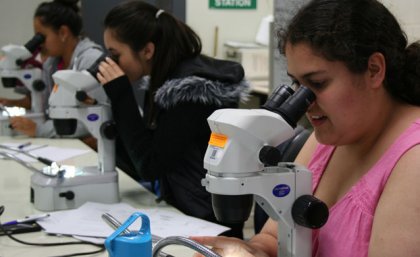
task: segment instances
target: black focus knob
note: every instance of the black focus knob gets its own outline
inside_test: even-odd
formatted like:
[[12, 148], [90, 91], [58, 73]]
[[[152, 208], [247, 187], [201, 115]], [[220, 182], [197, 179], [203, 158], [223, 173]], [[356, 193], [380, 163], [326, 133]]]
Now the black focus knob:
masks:
[[87, 93], [84, 91], [80, 91], [80, 90], [76, 92], [76, 99], [80, 102], [84, 102], [88, 97]]
[[78, 90], [75, 95], [76, 99], [80, 102], [91, 105], [95, 105], [98, 104], [97, 100], [93, 98], [90, 97], [86, 92], [82, 90]]
[[102, 124], [100, 128], [101, 135], [102, 135], [106, 138], [111, 140], [115, 138], [117, 134], [116, 126], [114, 122], [112, 121], [107, 121]]
[[315, 197], [311, 195], [303, 195], [296, 199], [292, 207], [292, 216], [295, 222], [300, 225], [308, 228], [315, 229], [322, 227], [328, 220], [329, 212], [327, 205], [323, 202]]
[[15, 62], [17, 66], [21, 67], [25, 62], [25, 60], [19, 59], [18, 58]]
[[43, 91], [45, 88], [45, 83], [41, 80], [35, 80], [32, 85], [33, 89], [38, 92]]
[[68, 200], [73, 200], [75, 196], [74, 192], [72, 191], [66, 191], [68, 192], [63, 192], [59, 193], [59, 197], [63, 197], [67, 199]]
[[259, 158], [262, 163], [266, 166], [277, 166], [281, 159], [281, 154], [279, 149], [275, 147], [266, 145], [262, 147], [259, 153]]

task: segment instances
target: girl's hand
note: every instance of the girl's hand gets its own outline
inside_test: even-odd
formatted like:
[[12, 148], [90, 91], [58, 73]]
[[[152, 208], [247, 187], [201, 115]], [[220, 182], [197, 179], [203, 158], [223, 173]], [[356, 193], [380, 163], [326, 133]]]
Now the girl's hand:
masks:
[[[213, 252], [214, 251], [223, 257], [268, 257], [268, 255], [260, 250], [255, 248], [250, 245], [245, 241], [237, 238], [221, 236], [215, 237], [191, 237], [189, 238], [203, 245], [212, 247]], [[193, 257], [203, 257], [203, 255], [196, 253]]]
[[0, 105], [7, 106], [11, 106], [10, 101], [10, 99], [4, 98], [0, 98]]
[[35, 137], [36, 133], [36, 128], [37, 124], [33, 121], [30, 119], [22, 117], [16, 116], [18, 117], [11, 117], [10, 121], [11, 123], [10, 124], [13, 129], [17, 131], [27, 135], [31, 137]]
[[108, 57], [106, 57], [105, 61], [101, 62], [99, 66], [99, 71], [97, 74], [97, 78], [102, 85], [103, 85], [115, 79], [124, 75], [126, 75], [125, 74], [118, 65], [118, 64]]

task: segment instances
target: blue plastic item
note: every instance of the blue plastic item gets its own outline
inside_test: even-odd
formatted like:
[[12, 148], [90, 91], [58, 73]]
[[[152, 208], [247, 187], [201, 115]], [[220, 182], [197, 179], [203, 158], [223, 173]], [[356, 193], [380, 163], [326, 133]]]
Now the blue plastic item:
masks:
[[[139, 212], [135, 212], [112, 234], [107, 238], [105, 242], [105, 246], [108, 252], [110, 257], [129, 257], [133, 256], [152, 257], [152, 238], [150, 228], [150, 221], [148, 217], [144, 214]], [[129, 233], [124, 234], [123, 231], [125, 230], [140, 216], [142, 221], [141, 228], [137, 231], [133, 231]]]

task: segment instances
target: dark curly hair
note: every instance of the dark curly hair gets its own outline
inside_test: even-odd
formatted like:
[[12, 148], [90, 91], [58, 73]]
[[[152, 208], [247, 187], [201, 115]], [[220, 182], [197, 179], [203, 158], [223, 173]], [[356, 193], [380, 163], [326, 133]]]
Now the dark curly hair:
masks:
[[278, 30], [280, 52], [284, 54], [286, 44], [308, 43], [314, 51], [331, 61], [342, 61], [351, 72], [361, 73], [367, 70], [367, 63], [370, 56], [377, 51], [384, 55], [386, 63], [386, 75], [384, 83], [386, 89], [396, 100], [420, 106], [420, 42], [414, 42], [408, 46], [407, 38], [396, 19], [386, 7], [376, 0], [313, 0], [300, 10], [285, 29]]

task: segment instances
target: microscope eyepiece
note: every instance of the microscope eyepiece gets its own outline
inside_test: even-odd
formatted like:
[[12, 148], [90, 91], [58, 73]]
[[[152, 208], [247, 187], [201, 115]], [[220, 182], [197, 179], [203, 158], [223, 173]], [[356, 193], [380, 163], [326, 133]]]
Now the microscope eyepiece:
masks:
[[314, 93], [311, 90], [304, 86], [300, 86], [293, 95], [284, 102], [278, 109], [278, 113], [294, 128], [295, 128], [300, 118], [304, 115], [308, 108], [315, 99], [316, 97]]
[[34, 53], [37, 49], [45, 40], [45, 36], [39, 33], [36, 34], [23, 46], [27, 49], [32, 53]]
[[270, 96], [267, 101], [262, 107], [263, 108], [268, 110], [279, 114], [294, 128], [299, 120], [304, 114], [307, 110], [309, 106], [315, 99], [315, 94], [311, 90], [306, 87], [302, 85], [295, 92], [288, 86], [283, 85], [276, 88]]
[[104, 61], [107, 56], [108, 55], [104, 53], [104, 54], [101, 55], [87, 70], [95, 79], [96, 77], [96, 75], [99, 71], [99, 66], [102, 61]]
[[98, 71], [99, 73], [99, 66], [102, 61], [105, 61], [106, 57], [108, 57], [110, 56], [106, 53], [102, 54], [87, 70], [96, 80], [98, 78], [96, 78]]
[[291, 96], [294, 92], [292, 88], [286, 85], [281, 85], [274, 89], [273, 91], [261, 108], [266, 109], [270, 111], [276, 112], [275, 110]]

